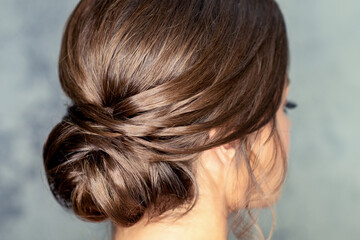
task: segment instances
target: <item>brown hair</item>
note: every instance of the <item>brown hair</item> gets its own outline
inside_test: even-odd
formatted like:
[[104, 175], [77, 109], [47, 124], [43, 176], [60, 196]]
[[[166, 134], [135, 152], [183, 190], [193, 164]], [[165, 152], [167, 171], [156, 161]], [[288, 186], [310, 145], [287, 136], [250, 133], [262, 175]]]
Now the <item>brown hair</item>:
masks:
[[[45, 143], [43, 151], [44, 164], [49, 185], [56, 199], [64, 206], [72, 209], [79, 217], [92, 221], [102, 221], [108, 219], [120, 226], [132, 226], [147, 212], [151, 218], [160, 217], [169, 210], [190, 204], [188, 211], [195, 205], [198, 195], [194, 164], [202, 151], [226, 143], [238, 140], [240, 144], [237, 150], [236, 161], [246, 161], [252, 173], [248, 136], [272, 122], [272, 135], [278, 136], [275, 123], [275, 114], [280, 105], [288, 62], [288, 47], [285, 23], [277, 4], [272, 0], [173, 0], [169, 1], [151, 0], [81, 0], [70, 16], [63, 37], [59, 61], [59, 75], [62, 88], [72, 101], [63, 120], [54, 127]], [[216, 136], [210, 139], [207, 132], [212, 128], [217, 128]], [[252, 178], [251, 188], [257, 180]]]

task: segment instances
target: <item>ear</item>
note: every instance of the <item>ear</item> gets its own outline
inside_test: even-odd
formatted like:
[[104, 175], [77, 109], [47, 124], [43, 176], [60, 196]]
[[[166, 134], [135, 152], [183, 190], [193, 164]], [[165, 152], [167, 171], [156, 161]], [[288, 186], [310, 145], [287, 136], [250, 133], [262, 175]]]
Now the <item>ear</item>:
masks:
[[[235, 154], [236, 152], [234, 143], [230, 142], [232, 143], [227, 143], [213, 148], [213, 152], [216, 154], [218, 161], [219, 159], [224, 166], [230, 165], [230, 164], [235, 156]], [[210, 138], [212, 138], [214, 135], [216, 131], [215, 129], [211, 129], [209, 133]]]
[[226, 166], [230, 165], [235, 156], [236, 150], [235, 152], [235, 148], [231, 146], [232, 145], [228, 143], [217, 147], [214, 149], [218, 157], [222, 162], [225, 166]]

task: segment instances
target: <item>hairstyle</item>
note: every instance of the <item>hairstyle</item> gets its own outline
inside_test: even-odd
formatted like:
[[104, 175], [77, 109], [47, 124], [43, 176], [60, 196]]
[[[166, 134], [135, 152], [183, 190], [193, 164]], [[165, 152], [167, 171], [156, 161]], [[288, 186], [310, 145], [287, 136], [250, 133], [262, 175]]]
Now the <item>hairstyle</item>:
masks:
[[[189, 206], [187, 213], [195, 205], [198, 197], [195, 163], [202, 151], [230, 142], [238, 141], [236, 161], [246, 161], [248, 170], [252, 175], [254, 157], [249, 145], [249, 136], [272, 122], [272, 135], [277, 136], [275, 114], [280, 105], [288, 63], [288, 45], [284, 20], [277, 4], [272, 0], [91, 0], [81, 0], [69, 18], [63, 36], [59, 60], [59, 75], [61, 86], [71, 102], [63, 119], [53, 128], [44, 145], [43, 157], [46, 174], [51, 191], [60, 204], [73, 210], [80, 218], [91, 221], [101, 221], [109, 219], [118, 226], [130, 226], [138, 222], [145, 212], [149, 214], [150, 219], [160, 217], [170, 210], [183, 206]], [[249, 194], [258, 186], [254, 175], [249, 184]], [[216, 135], [210, 139], [208, 133], [211, 128], [217, 128]], [[280, 186], [285, 175], [285, 168]]]

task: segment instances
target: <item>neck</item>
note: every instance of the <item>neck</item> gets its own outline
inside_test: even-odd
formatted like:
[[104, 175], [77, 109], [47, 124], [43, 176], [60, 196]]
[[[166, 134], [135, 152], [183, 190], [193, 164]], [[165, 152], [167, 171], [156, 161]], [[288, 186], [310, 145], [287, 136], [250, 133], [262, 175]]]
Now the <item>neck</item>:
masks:
[[[207, 161], [211, 159], [208, 155], [204, 155], [204, 160], [205, 168], [201, 167], [198, 172], [197, 179], [199, 194], [198, 200], [192, 210], [182, 217], [174, 221], [165, 218], [161, 220], [152, 222], [146, 224], [147, 220], [146, 214], [135, 225], [126, 228], [120, 227], [116, 227], [113, 240], [181, 240], [185, 239], [190, 240], [227, 240], [227, 223], [229, 211], [227, 200], [225, 196], [226, 188], [226, 182], [221, 170], [221, 166], [215, 161]], [[209, 171], [206, 169], [214, 169]]]
[[116, 227], [113, 240], [181, 240], [185, 239], [190, 240], [227, 240], [227, 221], [228, 213], [224, 203], [225, 200], [219, 196], [223, 196], [219, 191], [219, 189], [210, 190], [200, 186], [199, 198], [193, 209], [186, 215], [174, 221], [170, 221], [165, 219], [156, 222], [152, 222], [145, 224], [148, 216], [144, 215], [139, 222], [132, 226], [126, 228], [120, 227]]
[[193, 240], [227, 240], [227, 220], [226, 216], [220, 216], [214, 209], [208, 208], [201, 208], [195, 206], [188, 214], [173, 222], [166, 221], [165, 219], [157, 222], [152, 222], [145, 224], [147, 217], [145, 216], [136, 224], [128, 228], [116, 227], [116, 228], [113, 240], [178, 240], [182, 239]]

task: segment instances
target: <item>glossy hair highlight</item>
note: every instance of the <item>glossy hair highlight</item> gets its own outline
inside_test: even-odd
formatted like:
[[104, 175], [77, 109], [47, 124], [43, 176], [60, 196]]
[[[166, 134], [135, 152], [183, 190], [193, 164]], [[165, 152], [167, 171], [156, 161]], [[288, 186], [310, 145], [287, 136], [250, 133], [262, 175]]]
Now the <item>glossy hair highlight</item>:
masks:
[[[43, 150], [44, 165], [50, 187], [56, 199], [64, 206], [72, 209], [81, 218], [92, 221], [101, 221], [109, 219], [118, 226], [132, 226], [146, 213], [153, 219], [162, 217], [170, 210], [190, 205], [185, 214], [195, 205], [198, 197], [195, 163], [202, 151], [230, 142], [239, 141], [236, 161], [247, 161], [249, 173], [253, 172], [252, 155], [248, 138], [268, 123], [272, 123], [272, 133], [279, 141], [275, 121], [275, 113], [279, 107], [284, 88], [288, 63], [288, 46], [285, 23], [277, 4], [272, 0], [81, 0], [69, 17], [63, 37], [59, 61], [59, 75], [61, 86], [72, 103], [62, 121], [55, 126], [49, 135]], [[248, 189], [255, 189], [257, 179], [253, 176]], [[210, 139], [208, 133], [213, 128], [217, 129], [216, 135]], [[283, 177], [279, 184], [279, 189], [285, 175], [286, 163], [284, 159]], [[244, 231], [235, 234], [240, 239]]]

